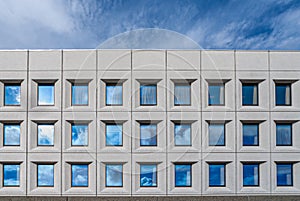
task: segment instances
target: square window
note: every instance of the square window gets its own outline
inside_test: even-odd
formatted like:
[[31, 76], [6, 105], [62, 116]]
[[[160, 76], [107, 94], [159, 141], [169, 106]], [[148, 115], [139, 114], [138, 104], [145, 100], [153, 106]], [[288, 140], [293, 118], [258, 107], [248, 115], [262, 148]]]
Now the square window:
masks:
[[291, 84], [276, 84], [276, 89], [275, 93], [276, 101], [276, 106], [290, 106], [291, 104]]
[[54, 125], [52, 124], [38, 124], [37, 128], [38, 130], [38, 146], [53, 146], [54, 144]]
[[123, 185], [123, 165], [121, 164], [108, 164], [110, 165], [106, 165], [106, 187], [122, 187]]
[[140, 146], [157, 146], [157, 124], [150, 124], [142, 123], [144, 124], [140, 124]]
[[122, 84], [106, 84], [106, 105], [109, 106], [119, 106], [123, 105], [123, 88]]
[[276, 126], [276, 146], [292, 146], [292, 124], [286, 123], [277, 123]]
[[258, 104], [258, 85], [256, 84], [243, 84], [242, 87], [242, 105], [247, 106], [257, 106]]
[[140, 167], [140, 187], [157, 187], [157, 165], [155, 164], [141, 164]]
[[188, 106], [191, 105], [191, 85], [189, 84], [175, 84], [174, 93], [174, 105], [177, 106], [184, 105]]
[[6, 146], [19, 146], [20, 144], [20, 124], [4, 124], [4, 135], [3, 133], [4, 140], [3, 145]]
[[209, 84], [208, 93], [208, 105], [224, 105], [225, 103], [225, 86], [222, 82], [222, 84]]
[[157, 105], [157, 85], [155, 84], [141, 84], [140, 87], [140, 105], [145, 106], [150, 106]]
[[259, 186], [259, 164], [252, 164], [248, 163], [250, 164], [243, 164], [243, 186]]
[[225, 164], [209, 164], [209, 186], [212, 187], [224, 187], [225, 185]]
[[123, 125], [121, 124], [106, 124], [106, 146], [122, 146], [123, 144]]
[[18, 164], [3, 164], [3, 186], [6, 187], [16, 187], [20, 186], [20, 165]]
[[219, 123], [210, 123], [209, 126], [209, 146], [225, 146], [225, 124]]
[[175, 187], [191, 187], [192, 185], [192, 168], [191, 164], [175, 164]]
[[54, 85], [52, 84], [39, 84], [38, 87], [38, 105], [41, 106], [47, 106], [54, 105]]
[[88, 125], [86, 124], [72, 124], [72, 146], [87, 146], [88, 144]]
[[178, 124], [176, 123], [174, 127], [174, 132], [175, 146], [191, 146], [191, 124]]
[[88, 105], [88, 84], [72, 84], [72, 105]]
[[279, 163], [277, 163], [277, 186], [293, 186], [293, 164]]
[[71, 167], [71, 179], [72, 177], [71, 186], [74, 187], [88, 187], [88, 164], [72, 164]]
[[259, 124], [253, 123], [244, 123], [243, 126], [243, 146], [258, 146], [259, 144]]
[[5, 84], [4, 87], [5, 94], [4, 97], [4, 105], [7, 106], [19, 106], [20, 104], [21, 88], [20, 84]]
[[40, 187], [53, 187], [54, 185], [54, 165], [52, 164], [38, 164], [37, 167], [37, 186]]

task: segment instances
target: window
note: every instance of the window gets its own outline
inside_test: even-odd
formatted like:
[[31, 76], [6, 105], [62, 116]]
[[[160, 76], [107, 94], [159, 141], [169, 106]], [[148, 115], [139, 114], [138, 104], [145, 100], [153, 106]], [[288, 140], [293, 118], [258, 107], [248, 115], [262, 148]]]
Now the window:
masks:
[[122, 187], [123, 185], [123, 165], [121, 164], [107, 164], [106, 167], [106, 187]]
[[122, 146], [123, 144], [123, 125], [121, 124], [106, 124], [106, 146]]
[[20, 104], [21, 88], [20, 84], [5, 84], [4, 87], [5, 94], [4, 97], [4, 105], [7, 106], [19, 106]]
[[276, 145], [279, 146], [291, 146], [292, 144], [292, 124], [288, 123], [277, 123], [276, 126]]
[[74, 187], [88, 187], [88, 165], [86, 164], [74, 164], [72, 165], [71, 166], [71, 179], [72, 177], [71, 186]]
[[72, 84], [72, 105], [88, 105], [88, 84]]
[[181, 124], [175, 123], [174, 132], [175, 146], [191, 146], [191, 124]]
[[4, 140], [3, 145], [6, 146], [19, 146], [20, 144], [20, 124], [4, 124], [4, 132], [3, 137], [4, 135]]
[[221, 123], [210, 123], [209, 126], [209, 146], [225, 146], [225, 124]]
[[243, 146], [258, 146], [259, 144], [259, 124], [255, 123], [244, 123], [243, 126]]
[[18, 164], [3, 164], [3, 186], [6, 187], [16, 187], [20, 186], [20, 165]]
[[224, 105], [225, 103], [225, 87], [224, 83], [220, 83], [222, 84], [209, 84], [208, 93], [208, 105]]
[[157, 146], [157, 124], [153, 124], [141, 123], [140, 126], [140, 146]]
[[72, 146], [87, 146], [88, 144], [88, 125], [86, 124], [72, 124]]
[[191, 187], [192, 185], [192, 165], [190, 164], [175, 164], [175, 187]]
[[209, 164], [209, 186], [212, 187], [224, 187], [225, 185], [225, 164]]
[[247, 106], [257, 106], [258, 104], [258, 85], [256, 84], [247, 84], [249, 83], [245, 84], [245, 82], [242, 86], [242, 105]]
[[276, 91], [275, 95], [276, 99], [276, 106], [290, 106], [291, 104], [291, 84], [276, 84]]
[[54, 85], [52, 84], [39, 84], [38, 87], [38, 105], [41, 106], [54, 105]]
[[108, 83], [110, 84], [106, 84], [106, 104], [107, 106], [111, 106], [116, 105], [114, 106], [120, 105], [118, 106], [123, 105], [123, 88], [122, 84], [112, 84]]
[[37, 167], [37, 186], [40, 187], [53, 187], [54, 185], [54, 165], [52, 164], [38, 164]]
[[140, 167], [140, 186], [143, 187], [156, 187], [157, 185], [157, 165], [155, 164], [141, 164]]
[[38, 124], [37, 128], [38, 130], [38, 146], [53, 146], [54, 144], [54, 125], [52, 124]]
[[145, 106], [150, 106], [157, 105], [157, 85], [155, 84], [141, 84], [140, 89], [140, 105]]
[[259, 186], [259, 164], [251, 163], [247, 163], [243, 164], [243, 186]]
[[283, 163], [277, 163], [277, 186], [293, 186], [293, 164]]
[[191, 105], [191, 85], [189, 84], [175, 84], [174, 93], [174, 104], [175, 106], [186, 105], [186, 106]]

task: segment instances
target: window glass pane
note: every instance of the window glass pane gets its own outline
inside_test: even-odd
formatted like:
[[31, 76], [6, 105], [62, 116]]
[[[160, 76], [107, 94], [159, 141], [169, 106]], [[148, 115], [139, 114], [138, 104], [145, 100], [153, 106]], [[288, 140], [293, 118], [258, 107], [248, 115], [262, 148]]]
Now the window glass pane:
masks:
[[223, 124], [209, 124], [209, 146], [225, 146], [225, 125]]
[[39, 85], [38, 88], [38, 105], [54, 105], [54, 85]]
[[259, 164], [243, 164], [243, 186], [258, 186], [259, 184]]
[[175, 84], [174, 95], [174, 105], [190, 105], [191, 103], [191, 88], [190, 84]]
[[37, 168], [38, 179], [37, 182], [37, 186], [41, 187], [44, 186], [54, 186], [54, 165], [38, 165]]
[[292, 164], [277, 164], [277, 186], [292, 186], [293, 184], [293, 179]]
[[290, 124], [276, 124], [276, 145], [279, 146], [291, 146], [292, 144], [292, 125]]
[[243, 84], [242, 89], [242, 104], [245, 105], [257, 105], [258, 103], [258, 92], [257, 88], [258, 88], [256, 84]]
[[122, 105], [123, 103], [123, 89], [122, 85], [106, 85], [106, 105]]
[[123, 142], [122, 136], [123, 132], [123, 126], [120, 124], [106, 124], [106, 146], [122, 146]]
[[83, 164], [80, 164], [76, 165], [71, 165], [72, 181], [72, 187], [87, 187], [88, 185], [88, 165]]
[[157, 165], [155, 164], [143, 164], [145, 165], [140, 165], [140, 186], [143, 187], [156, 187], [157, 185]]
[[88, 144], [88, 125], [84, 125], [72, 124], [72, 146], [87, 146]]
[[209, 105], [224, 105], [225, 95], [225, 91], [224, 84], [210, 84], [209, 87], [208, 92], [208, 96], [209, 100], [208, 101]]
[[72, 105], [88, 105], [88, 85], [74, 85], [73, 83], [72, 88]]
[[243, 146], [258, 146], [259, 132], [259, 125], [257, 124], [243, 124]]
[[8, 85], [10, 84], [5, 84], [5, 89], [4, 104], [7, 105], [20, 105], [21, 88], [20, 85], [13, 85], [15, 84]]
[[191, 124], [175, 124], [174, 131], [175, 136], [174, 137], [175, 141], [175, 145], [178, 146], [190, 146], [191, 144]]
[[4, 164], [3, 167], [3, 186], [19, 186], [20, 184], [20, 165], [18, 164]]
[[290, 84], [276, 84], [276, 105], [289, 105], [291, 104], [291, 100], [290, 99], [291, 95]]
[[4, 124], [4, 146], [19, 146], [20, 144], [20, 125], [18, 124]]
[[209, 167], [209, 186], [213, 186], [211, 187], [218, 186], [225, 186], [225, 165], [223, 164], [210, 164]]
[[140, 88], [140, 105], [156, 105], [157, 103], [157, 86], [155, 85], [141, 85]]
[[187, 164], [183, 165], [177, 165], [179, 164], [175, 165], [175, 186], [178, 187], [186, 187], [191, 186], [191, 165]]
[[123, 165], [106, 165], [106, 186], [109, 187], [122, 187], [123, 185]]
[[39, 124], [38, 127], [38, 145], [41, 146], [50, 146], [54, 145], [54, 125], [46, 124]]
[[157, 125], [155, 124], [140, 124], [140, 146], [156, 146], [157, 144]]

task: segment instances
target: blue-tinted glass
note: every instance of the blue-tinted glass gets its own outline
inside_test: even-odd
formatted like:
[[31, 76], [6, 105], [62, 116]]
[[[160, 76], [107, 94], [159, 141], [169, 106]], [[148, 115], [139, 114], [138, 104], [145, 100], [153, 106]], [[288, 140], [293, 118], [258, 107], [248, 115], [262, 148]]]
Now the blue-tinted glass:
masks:
[[18, 124], [4, 124], [4, 146], [16, 146], [20, 145], [20, 125]]
[[223, 164], [210, 164], [209, 167], [209, 186], [225, 186], [225, 165]]
[[253, 85], [248, 84], [244, 84], [242, 87], [242, 104], [245, 105], [257, 105], [258, 103], [258, 102], [257, 85], [253, 84]]
[[54, 85], [39, 85], [38, 88], [38, 105], [54, 105]]
[[122, 187], [123, 185], [123, 165], [106, 165], [106, 186], [109, 187]]
[[39, 124], [38, 127], [38, 145], [41, 146], [50, 146], [54, 145], [54, 125], [52, 124]]
[[277, 186], [292, 186], [293, 184], [293, 165], [291, 164], [277, 164]]
[[290, 124], [276, 124], [276, 145], [279, 146], [288, 146], [292, 145], [292, 125]]
[[187, 164], [183, 165], [175, 165], [175, 186], [178, 187], [186, 187], [191, 186], [191, 165]]
[[88, 165], [83, 164], [79, 164], [77, 165], [73, 165], [71, 166], [72, 176], [72, 187], [87, 187], [88, 185]]
[[174, 94], [174, 105], [190, 105], [191, 103], [191, 86], [188, 84], [177, 84], [175, 85]]
[[209, 85], [208, 94], [209, 98], [208, 96], [208, 101], [209, 105], [224, 105], [224, 101], [225, 97], [224, 92], [224, 86], [223, 84], [221, 85]]
[[88, 144], [88, 125], [83, 125], [73, 124], [72, 127], [72, 146], [87, 146]]
[[157, 125], [155, 124], [140, 124], [140, 146], [156, 146], [157, 144]]
[[223, 124], [209, 124], [209, 146], [225, 146], [225, 125]]
[[123, 89], [122, 85], [107, 85], [106, 88], [106, 105], [122, 105], [123, 103]]
[[258, 186], [259, 184], [259, 164], [243, 164], [243, 186]]
[[19, 186], [20, 184], [20, 165], [18, 164], [4, 164], [3, 167], [3, 186]]
[[50, 164], [46, 165], [42, 164], [44, 165], [38, 165], [37, 168], [38, 179], [37, 182], [37, 186], [41, 187], [44, 186], [54, 186], [54, 165]]
[[258, 146], [259, 132], [259, 125], [257, 124], [243, 124], [243, 146]]
[[21, 88], [20, 85], [5, 85], [5, 91], [4, 104], [7, 105], [20, 105]]
[[141, 85], [140, 88], [140, 105], [156, 105], [157, 103], [157, 86], [155, 85]]
[[157, 185], [157, 165], [155, 164], [143, 164], [145, 165], [140, 165], [140, 186], [143, 187], [156, 187]]
[[88, 105], [88, 85], [72, 85], [72, 105]]
[[290, 86], [289, 84], [277, 84], [276, 87], [276, 105], [290, 105], [291, 103], [290, 99], [291, 95]]
[[175, 141], [175, 145], [178, 146], [190, 146], [191, 144], [191, 124], [175, 124], [174, 131], [175, 136], [174, 137]]
[[123, 126], [120, 124], [107, 124], [106, 127], [106, 146], [122, 146], [123, 142], [122, 136], [123, 134]]

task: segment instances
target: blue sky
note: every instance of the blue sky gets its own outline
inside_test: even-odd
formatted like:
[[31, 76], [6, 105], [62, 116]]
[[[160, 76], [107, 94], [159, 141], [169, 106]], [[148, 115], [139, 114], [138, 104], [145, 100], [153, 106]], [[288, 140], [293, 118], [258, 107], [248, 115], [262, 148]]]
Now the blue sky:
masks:
[[[251, 1], [243, 0], [150, 0], [45, 0], [0, 0], [1, 11], [0, 16], [0, 49], [55, 48], [116, 48], [120, 47], [147, 48], [179, 48], [232, 49], [300, 49], [300, 0], [255, 0]], [[139, 30], [149, 28], [169, 30], [172, 36], [168, 35], [164, 41], [156, 38], [163, 38], [162, 34], [158, 35], [151, 33], [153, 37], [141, 32], [129, 36], [135, 40], [127, 40], [127, 44], [118, 45], [116, 41], [105, 46], [101, 45], [113, 37], [129, 31]], [[182, 36], [186, 36], [198, 45], [186, 44]], [[148, 42], [152, 45], [144, 45]]]

